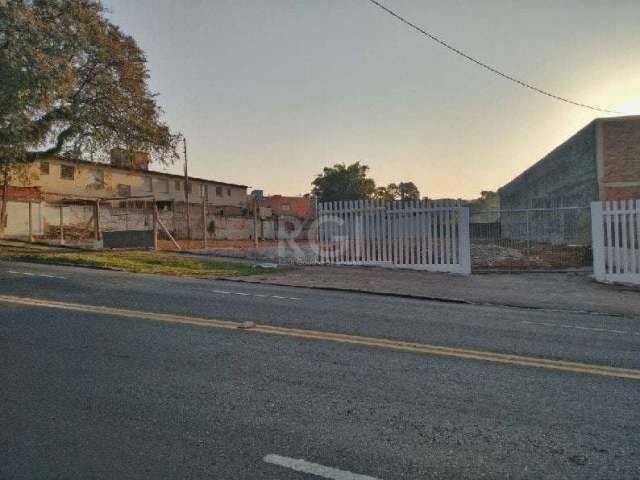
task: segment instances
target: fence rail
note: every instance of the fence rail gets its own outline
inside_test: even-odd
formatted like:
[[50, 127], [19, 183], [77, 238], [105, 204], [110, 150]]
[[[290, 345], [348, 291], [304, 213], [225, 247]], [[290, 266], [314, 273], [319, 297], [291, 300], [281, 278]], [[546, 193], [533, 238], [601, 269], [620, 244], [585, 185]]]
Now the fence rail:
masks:
[[395, 266], [397, 267], [470, 274], [469, 227], [469, 210], [456, 202], [407, 201], [387, 202], [371, 200], [362, 201], [327, 202], [319, 204], [319, 222], [320, 262], [326, 264]]
[[598, 281], [620, 282], [640, 284], [640, 200], [624, 200], [620, 201], [593, 202], [591, 206], [592, 217], [594, 260], [594, 273]]
[[521, 270], [552, 271], [570, 269], [590, 269], [592, 264], [591, 243], [591, 215], [589, 206], [567, 206], [557, 207], [499, 209], [472, 211], [470, 224], [472, 261], [475, 270]]

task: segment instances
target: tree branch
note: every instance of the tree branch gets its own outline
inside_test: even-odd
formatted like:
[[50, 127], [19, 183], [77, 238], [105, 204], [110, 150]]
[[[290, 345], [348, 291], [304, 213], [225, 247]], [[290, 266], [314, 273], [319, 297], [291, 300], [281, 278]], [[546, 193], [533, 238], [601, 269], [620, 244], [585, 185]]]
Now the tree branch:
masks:
[[46, 150], [38, 152], [27, 152], [26, 156], [28, 161], [32, 161], [41, 159], [45, 159], [56, 155], [60, 153], [66, 141], [74, 135], [75, 131], [74, 127], [69, 127], [63, 131], [57, 136], [56, 144], [52, 147]]

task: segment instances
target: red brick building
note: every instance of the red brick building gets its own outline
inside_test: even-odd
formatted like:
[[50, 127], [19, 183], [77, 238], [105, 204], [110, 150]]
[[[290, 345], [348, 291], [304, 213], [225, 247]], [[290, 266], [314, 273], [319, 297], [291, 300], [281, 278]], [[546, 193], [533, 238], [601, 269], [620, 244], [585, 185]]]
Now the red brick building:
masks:
[[299, 197], [276, 195], [271, 196], [267, 196], [260, 200], [260, 207], [271, 209], [273, 215], [280, 216], [293, 216], [300, 219], [305, 219], [310, 217], [314, 212], [314, 202], [313, 198], [307, 197]]
[[[43, 198], [41, 190], [37, 187], [20, 187], [8, 185], [6, 193], [6, 201], [22, 201], [26, 202], [31, 201], [36, 202], [40, 202]], [[0, 196], [2, 191], [2, 185], [0, 185]]]

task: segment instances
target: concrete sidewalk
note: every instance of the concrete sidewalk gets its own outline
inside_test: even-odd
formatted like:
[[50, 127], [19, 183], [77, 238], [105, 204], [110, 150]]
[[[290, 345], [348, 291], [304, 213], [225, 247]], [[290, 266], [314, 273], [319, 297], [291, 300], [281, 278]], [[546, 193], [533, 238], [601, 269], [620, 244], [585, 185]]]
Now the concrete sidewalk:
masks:
[[323, 266], [303, 266], [288, 268], [277, 272], [236, 279], [241, 281], [282, 285], [355, 291], [382, 294], [387, 294], [472, 303], [600, 313], [640, 318], [640, 288], [606, 285], [595, 282], [590, 275], [583, 273], [520, 273], [508, 274], [500, 273], [472, 275], [468, 277], [457, 275], [416, 271], [386, 269], [372, 267]]

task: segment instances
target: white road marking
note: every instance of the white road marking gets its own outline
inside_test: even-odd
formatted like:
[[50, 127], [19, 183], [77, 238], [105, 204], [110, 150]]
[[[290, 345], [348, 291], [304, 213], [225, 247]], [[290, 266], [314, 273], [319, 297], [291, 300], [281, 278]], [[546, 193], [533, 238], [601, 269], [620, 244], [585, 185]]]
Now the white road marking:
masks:
[[632, 332], [613, 329], [609, 329], [592, 327], [576, 326], [577, 325], [560, 324], [540, 322], [524, 321], [521, 322], [523, 323], [533, 325], [552, 327], [570, 329], [574, 329], [600, 332], [620, 334], [627, 334], [640, 335], [640, 332]]
[[22, 272], [10, 270], [7, 271], [7, 273], [17, 275], [21, 275], [25, 276], [34, 277], [34, 276], [47, 278], [58, 279], [66, 279], [66, 277], [47, 274], [38, 273], [26, 272]]
[[276, 465], [296, 471], [332, 480], [380, 480], [373, 477], [341, 470], [306, 461], [301, 459], [295, 459], [274, 454], [268, 454], [263, 459], [264, 462]]
[[212, 293], [218, 294], [233, 295], [250, 297], [263, 298], [270, 298], [288, 300], [301, 300], [300, 298], [294, 297], [290, 297], [275, 295], [258, 294], [254, 294], [243, 292], [235, 292], [220, 290], [212, 290]]

